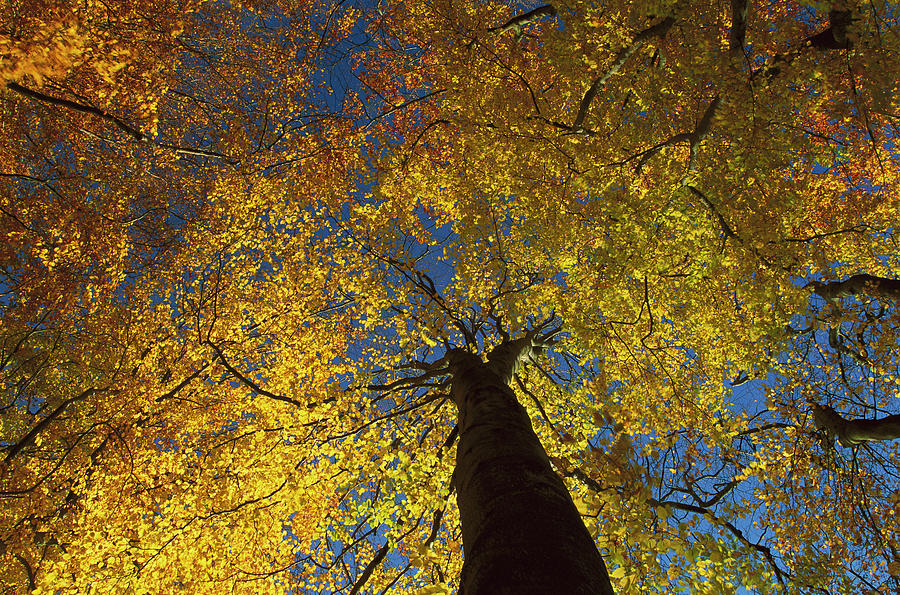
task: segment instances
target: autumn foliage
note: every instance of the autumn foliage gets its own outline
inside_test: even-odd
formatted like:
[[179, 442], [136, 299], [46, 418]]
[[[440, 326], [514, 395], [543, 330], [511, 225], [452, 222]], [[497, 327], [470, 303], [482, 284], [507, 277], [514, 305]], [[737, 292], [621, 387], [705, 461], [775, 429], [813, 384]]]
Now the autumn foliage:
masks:
[[479, 583], [476, 558], [507, 540], [558, 553], [556, 538], [491, 525], [470, 497], [489, 476], [466, 456], [485, 452], [473, 411], [494, 423], [515, 411], [520, 440], [562, 508], [578, 507], [586, 561], [607, 569], [615, 593], [732, 593], [741, 585], [762, 593], [894, 593], [900, 586], [899, 404], [898, 104], [900, 7], [890, 2], [556, 2], [545, 5], [451, 0], [359, 2], [173, 0], [75, 3], [9, 0], [0, 6], [0, 272], [0, 584], [4, 592], [446, 593]]

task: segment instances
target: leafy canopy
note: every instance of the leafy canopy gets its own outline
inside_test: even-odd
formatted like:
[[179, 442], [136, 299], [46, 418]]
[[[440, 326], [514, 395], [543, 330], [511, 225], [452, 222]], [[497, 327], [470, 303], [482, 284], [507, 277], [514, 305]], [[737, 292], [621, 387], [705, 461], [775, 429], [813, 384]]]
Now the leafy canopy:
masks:
[[[570, 2], [526, 8], [494, 2], [197, 2], [7, 2], [0, 10], [2, 263], [0, 529], [1, 576], [7, 590], [127, 592], [446, 592], [456, 588], [463, 557], [453, 483], [457, 420], [440, 361], [454, 346], [482, 354], [552, 317], [564, 325], [559, 345], [511, 381], [558, 473], [563, 476], [622, 593], [733, 592], [739, 584], [764, 592], [892, 593], [900, 580], [897, 450], [889, 424], [898, 388], [897, 138], [898, 6], [884, 2]], [[875, 430], [849, 430], [853, 418], [887, 420]]]

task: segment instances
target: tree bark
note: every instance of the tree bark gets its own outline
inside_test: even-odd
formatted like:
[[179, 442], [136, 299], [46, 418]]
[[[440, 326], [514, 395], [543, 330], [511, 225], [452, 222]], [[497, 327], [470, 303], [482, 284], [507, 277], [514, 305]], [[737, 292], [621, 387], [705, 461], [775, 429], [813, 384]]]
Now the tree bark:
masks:
[[563, 481], [551, 468], [550, 462], [531, 425], [531, 420], [507, 384], [517, 364], [532, 353], [532, 342], [520, 340], [506, 342], [494, 351], [487, 364], [468, 352], [453, 350], [448, 354], [453, 377], [452, 394], [459, 411], [460, 440], [454, 477], [461, 517], [465, 557], [459, 593], [464, 595], [537, 594], [560, 593], [570, 595], [612, 595], [613, 591], [604, 562], [584, 524]]
[[731, 53], [735, 55], [739, 55], [743, 54], [747, 25], [749, 0], [731, 0], [731, 7], [732, 24], [729, 36], [729, 48]]
[[553, 5], [547, 4], [535, 8], [525, 13], [513, 17], [501, 26], [489, 28], [488, 32], [498, 32], [502, 33], [511, 30], [517, 30], [527, 23], [531, 22], [543, 16], [554, 16], [558, 13]]
[[900, 415], [893, 415], [874, 420], [864, 419], [845, 419], [831, 407], [814, 404], [813, 409], [814, 424], [819, 430], [824, 430], [830, 435], [837, 437], [839, 442], [846, 447], [851, 447], [869, 441], [875, 441], [890, 440], [900, 438]]
[[821, 282], [813, 281], [810, 285], [815, 293], [827, 301], [839, 301], [841, 297], [865, 293], [872, 296], [891, 299], [900, 299], [900, 280], [881, 277], [865, 274], [856, 274], [842, 281]]

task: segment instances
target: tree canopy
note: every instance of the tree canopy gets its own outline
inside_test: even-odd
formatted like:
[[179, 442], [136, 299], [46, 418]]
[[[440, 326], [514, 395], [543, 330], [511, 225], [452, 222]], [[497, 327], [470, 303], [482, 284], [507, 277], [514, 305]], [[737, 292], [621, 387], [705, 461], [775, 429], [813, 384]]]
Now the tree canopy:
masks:
[[0, 271], [0, 503], [0, 583], [6, 592], [199, 592], [438, 593], [486, 589], [478, 543], [554, 539], [541, 522], [521, 523], [531, 499], [487, 509], [466, 499], [506, 471], [471, 458], [519, 444], [533, 456], [516, 477], [534, 474], [561, 507], [575, 505], [585, 528], [566, 546], [604, 567], [616, 593], [732, 593], [741, 585], [760, 593], [891, 593], [900, 588], [900, 404], [900, 251], [897, 246], [900, 5], [876, 1], [558, 2], [542, 5], [451, 0], [358, 2], [156, 0], [113, 3], [10, 0], [0, 7]]

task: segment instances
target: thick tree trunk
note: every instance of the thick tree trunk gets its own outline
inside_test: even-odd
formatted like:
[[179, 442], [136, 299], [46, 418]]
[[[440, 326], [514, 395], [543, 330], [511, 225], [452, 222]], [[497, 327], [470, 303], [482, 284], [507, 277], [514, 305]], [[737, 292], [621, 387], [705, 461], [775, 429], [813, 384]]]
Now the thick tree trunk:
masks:
[[823, 429], [831, 435], [837, 437], [842, 446], [851, 447], [869, 441], [875, 441], [890, 440], [900, 438], [900, 415], [893, 415], [879, 419], [872, 420], [866, 419], [845, 419], [831, 407], [814, 404], [813, 409], [814, 423], [818, 429]]
[[548, 458], [532, 428], [529, 417], [507, 384], [522, 349], [511, 348], [516, 342], [508, 342], [494, 351], [488, 365], [469, 353], [454, 351], [450, 355], [453, 378], [453, 396], [459, 411], [460, 440], [454, 477], [461, 517], [465, 560], [462, 572], [460, 593], [467, 595], [530, 594], [609, 595], [613, 593], [605, 565], [562, 480], [552, 469]]

